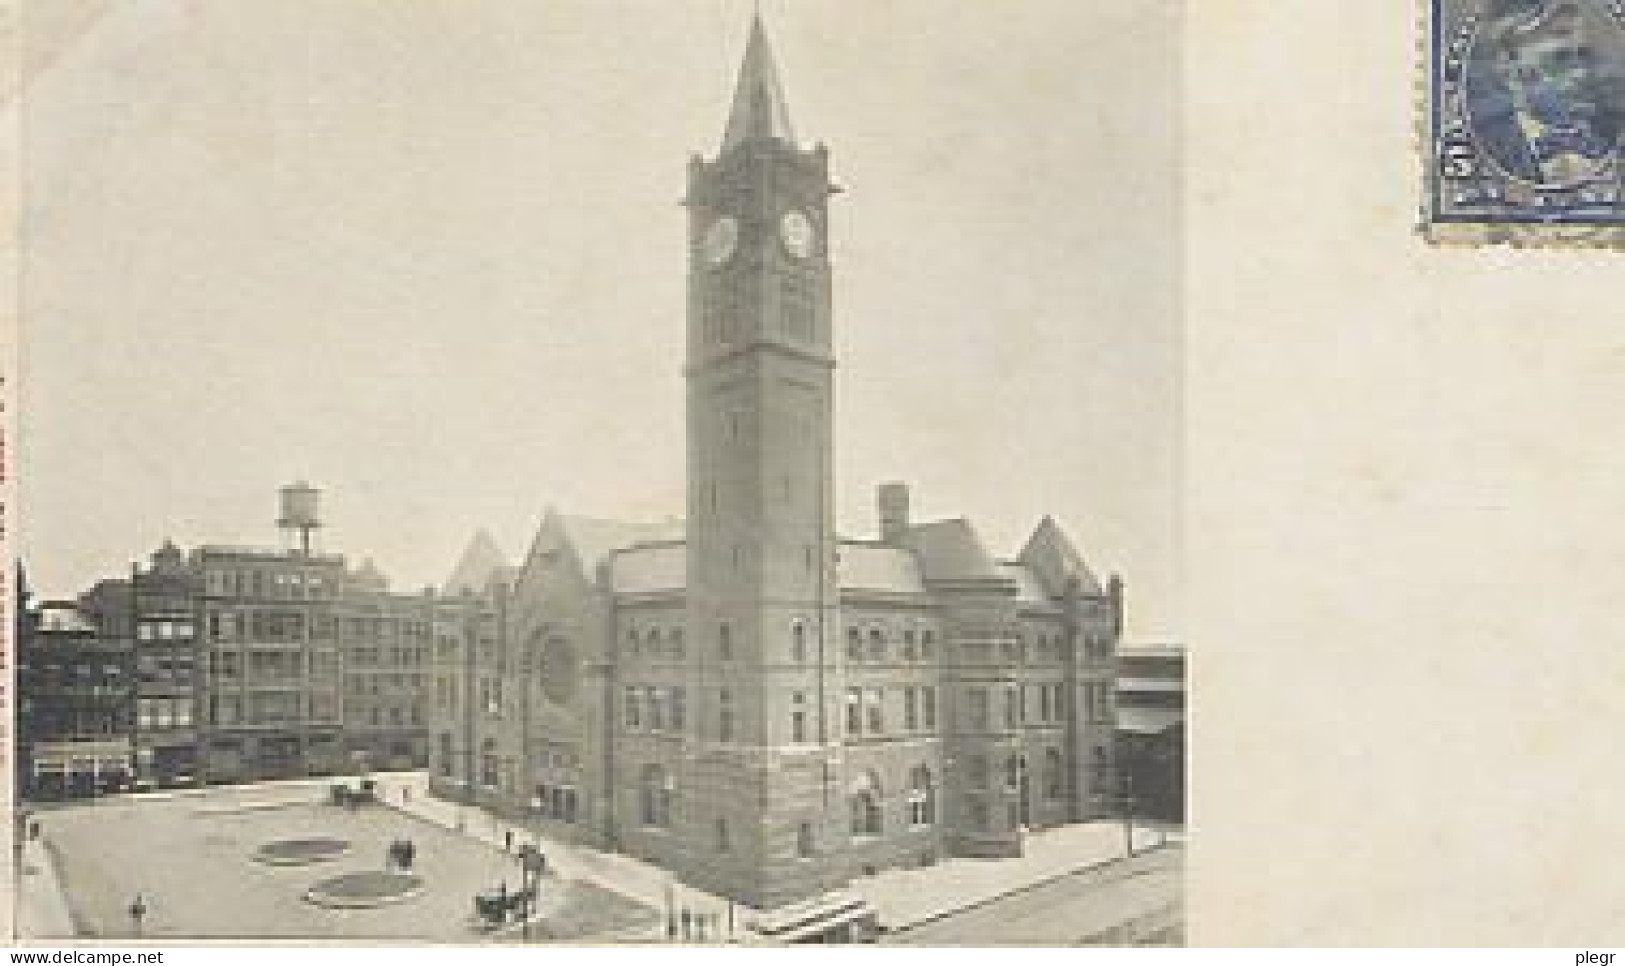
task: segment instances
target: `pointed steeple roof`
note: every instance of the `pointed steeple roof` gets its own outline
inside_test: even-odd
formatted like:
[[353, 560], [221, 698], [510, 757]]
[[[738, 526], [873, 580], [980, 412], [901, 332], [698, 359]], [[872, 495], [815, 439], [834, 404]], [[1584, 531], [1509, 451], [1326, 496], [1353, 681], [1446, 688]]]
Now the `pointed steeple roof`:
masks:
[[456, 595], [466, 592], [481, 593], [490, 581], [508, 566], [506, 558], [489, 531], [480, 528], [465, 549], [444, 586], [444, 593]]
[[793, 145], [795, 140], [786, 102], [775, 62], [759, 12], [754, 17], [748, 43], [738, 79], [720, 154], [725, 154], [739, 145], [750, 141], [777, 138]]

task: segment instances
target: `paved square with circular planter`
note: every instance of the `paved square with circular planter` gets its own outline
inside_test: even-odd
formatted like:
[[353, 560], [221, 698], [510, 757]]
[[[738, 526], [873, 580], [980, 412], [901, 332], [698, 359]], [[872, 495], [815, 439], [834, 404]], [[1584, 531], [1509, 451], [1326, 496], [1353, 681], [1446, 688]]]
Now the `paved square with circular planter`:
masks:
[[[252, 939], [315, 939], [470, 943], [513, 940], [506, 932], [484, 933], [473, 925], [474, 894], [505, 885], [517, 890], [522, 876], [516, 859], [484, 843], [378, 804], [353, 810], [325, 804], [325, 789], [310, 789], [308, 795], [277, 788], [274, 803], [252, 789], [235, 788], [167, 799], [111, 798], [94, 804], [42, 811], [39, 817], [68, 896], [76, 928], [81, 936], [128, 938], [135, 932], [127, 910], [138, 893], [147, 909], [141, 933], [147, 938]], [[657, 920], [657, 912], [586, 883], [566, 883], [550, 878], [543, 881], [548, 917], [532, 934], [560, 940], [586, 940]], [[404, 837], [417, 851], [405, 877], [385, 869], [389, 846]], [[335, 903], [311, 900], [311, 890], [325, 884]]]

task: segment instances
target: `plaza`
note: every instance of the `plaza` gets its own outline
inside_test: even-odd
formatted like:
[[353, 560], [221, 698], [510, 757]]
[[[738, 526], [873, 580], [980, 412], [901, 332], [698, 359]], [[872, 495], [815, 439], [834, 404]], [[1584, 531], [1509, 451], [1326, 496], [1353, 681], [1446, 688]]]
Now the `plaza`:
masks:
[[[521, 880], [514, 852], [531, 841], [541, 846], [549, 865], [528, 939], [585, 943], [729, 942], [747, 940], [755, 913], [681, 881], [648, 861], [544, 837], [485, 812], [430, 796], [422, 771], [376, 775], [381, 802], [351, 810], [327, 804], [328, 781], [292, 781], [114, 798], [37, 812], [42, 836], [25, 843], [17, 906], [20, 937], [35, 941], [81, 937], [119, 941], [136, 936], [128, 909], [138, 894], [146, 910], [140, 934], [144, 939], [243, 939], [475, 943], [523, 941], [527, 936], [517, 925], [486, 933], [472, 922], [473, 896], [503, 883], [514, 890]], [[1024, 857], [1002, 859], [948, 859], [928, 868], [889, 871], [861, 878], [849, 887], [901, 941], [933, 933], [1008, 897], [1095, 875], [1113, 876], [1125, 848], [1121, 822], [1096, 822], [1033, 833]], [[403, 900], [367, 909], [328, 909], [304, 899], [309, 888], [339, 876], [383, 871], [389, 845], [404, 836], [417, 848], [411, 872], [422, 880], [422, 889]], [[1154, 854], [1183, 842], [1179, 832], [1140, 826], [1134, 832], [1135, 849]], [[1105, 925], [1157, 904], [1138, 899], [1092, 917]], [[708, 931], [683, 937], [682, 919], [707, 920]], [[285, 856], [312, 858], [307, 864], [279, 864]]]
[[[25, 851], [24, 862], [34, 867], [22, 887], [25, 892], [59, 888], [63, 914], [49, 915], [50, 896], [24, 895], [21, 904], [23, 936], [35, 940], [62, 939], [64, 926], [82, 938], [129, 939], [138, 934], [129, 910], [139, 895], [145, 911], [138, 933], [143, 938], [448, 942], [462, 944], [522, 939], [516, 926], [489, 933], [478, 928], [472, 915], [474, 895], [503, 886], [516, 891], [522, 879], [518, 860], [499, 845], [398, 808], [376, 804], [351, 809], [327, 804], [327, 782], [289, 782], [178, 794], [121, 797], [36, 813], [42, 836]], [[660, 919], [654, 909], [589, 883], [553, 875], [543, 879], [532, 939], [579, 940], [649, 927]], [[330, 908], [307, 901], [306, 893], [322, 882], [358, 873], [383, 872], [390, 843], [408, 838], [416, 849], [411, 871], [422, 883], [419, 890], [373, 908]], [[308, 864], [264, 861], [269, 844], [343, 842], [349, 848], [312, 850]]]

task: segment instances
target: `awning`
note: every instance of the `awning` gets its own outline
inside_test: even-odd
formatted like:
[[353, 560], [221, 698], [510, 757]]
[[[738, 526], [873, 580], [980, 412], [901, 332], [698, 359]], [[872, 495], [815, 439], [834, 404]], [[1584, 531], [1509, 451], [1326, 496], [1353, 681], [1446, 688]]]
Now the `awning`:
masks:
[[1117, 731], [1141, 734], [1156, 734], [1182, 724], [1184, 716], [1183, 711], [1169, 709], [1124, 707], [1119, 705], [1117, 716]]
[[791, 944], [815, 939], [842, 927], [857, 924], [861, 931], [872, 931], [875, 924], [875, 911], [862, 897], [849, 893], [837, 893], [780, 908], [757, 918], [751, 925], [754, 931], [769, 942]]
[[1162, 692], [1173, 693], [1182, 692], [1185, 688], [1184, 681], [1153, 678], [1144, 678], [1122, 677], [1117, 680], [1117, 691]]

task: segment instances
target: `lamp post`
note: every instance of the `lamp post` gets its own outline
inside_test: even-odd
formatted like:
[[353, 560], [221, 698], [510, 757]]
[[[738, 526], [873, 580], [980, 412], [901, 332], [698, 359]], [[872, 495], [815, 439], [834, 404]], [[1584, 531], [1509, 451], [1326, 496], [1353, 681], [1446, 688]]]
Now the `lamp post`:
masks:
[[1133, 836], [1133, 816], [1135, 804], [1131, 773], [1125, 770], [1121, 772], [1120, 801], [1124, 827], [1126, 856], [1132, 858], [1135, 854]]
[[1126, 767], [1114, 769], [1110, 761], [1101, 761], [1098, 772], [1098, 787], [1102, 789], [1097, 796], [1109, 809], [1118, 813], [1123, 823], [1126, 857], [1132, 858], [1135, 854], [1133, 837], [1135, 800], [1133, 793], [1132, 775]]
[[526, 844], [520, 851], [520, 861], [522, 873], [521, 890], [522, 939], [527, 942], [530, 940], [530, 921], [535, 908], [538, 903], [541, 879], [546, 867], [546, 856], [533, 844]]
[[135, 938], [140, 939], [143, 934], [143, 921], [149, 910], [141, 894], [138, 893], [133, 900], [128, 908], [128, 913], [132, 921]]

